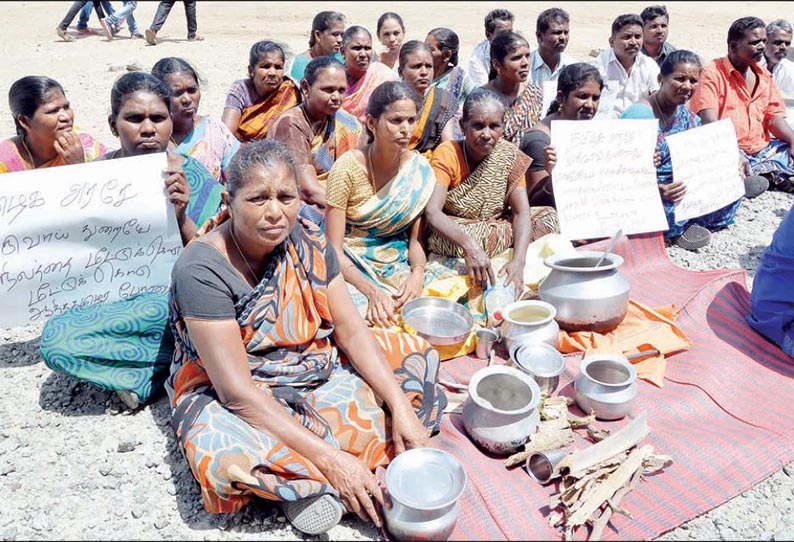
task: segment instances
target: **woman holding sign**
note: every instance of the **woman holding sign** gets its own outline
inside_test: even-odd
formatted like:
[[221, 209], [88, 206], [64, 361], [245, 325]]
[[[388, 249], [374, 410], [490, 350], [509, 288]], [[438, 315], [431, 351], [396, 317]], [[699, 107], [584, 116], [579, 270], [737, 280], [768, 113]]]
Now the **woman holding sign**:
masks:
[[77, 130], [74, 126], [74, 113], [61, 85], [51, 78], [42, 76], [25, 76], [13, 83], [8, 91], [9, 106], [14, 119], [17, 135], [0, 143], [0, 173], [5, 173], [89, 162], [102, 157], [106, 151], [105, 147], [86, 133]]
[[[173, 349], [173, 339], [168, 331], [168, 292], [144, 292], [113, 302], [75, 308], [49, 319], [43, 330], [40, 346], [41, 354], [48, 368], [117, 392], [124, 403], [132, 409], [148, 399], [163, 384]], [[162, 81], [147, 73], [133, 72], [120, 76], [111, 90], [111, 112], [109, 119], [111, 132], [119, 138], [121, 148], [106, 155], [105, 160], [165, 152], [172, 132], [172, 122], [169, 110], [171, 91]], [[169, 152], [168, 166], [161, 179], [151, 179], [162, 183], [175, 212], [183, 243], [187, 243], [196, 233], [197, 226], [216, 213], [220, 205], [222, 187], [196, 159]]]
[[[489, 283], [494, 286], [498, 275], [506, 285], [512, 284], [519, 295], [524, 289], [523, 276], [527, 248], [530, 242], [547, 234], [559, 231], [556, 212], [549, 207], [530, 209], [525, 188], [525, 174], [531, 159], [503, 137], [504, 104], [495, 92], [480, 87], [464, 101], [462, 124], [465, 140], [444, 142], [434, 151], [431, 162], [436, 178], [435, 188], [425, 210], [425, 216], [432, 231], [428, 238], [428, 249], [437, 255], [454, 257], [443, 261], [443, 265], [454, 268], [455, 274], [467, 274], [473, 285], [484, 287]], [[489, 260], [513, 247], [512, 259], [495, 275]]]
[[373, 471], [407, 449], [430, 446], [429, 436], [438, 429], [446, 398], [437, 385], [439, 354], [419, 336], [368, 329], [349, 296], [336, 251], [314, 223], [297, 218], [301, 203], [296, 169], [288, 150], [278, 142], [267, 140], [244, 146], [231, 161], [223, 211], [207, 224], [181, 254], [172, 271], [170, 319], [177, 346], [166, 387], [172, 409], [172, 424], [181, 448], [201, 488], [205, 509], [211, 513], [233, 513], [255, 498], [284, 503], [284, 513], [295, 528], [309, 535], [321, 534], [337, 524], [345, 509], [380, 526], [376, 505], [384, 500]]
[[657, 169], [657, 180], [669, 227], [665, 235], [669, 239], [674, 240], [675, 244], [687, 250], [697, 250], [709, 244], [712, 231], [724, 228], [733, 223], [741, 199], [718, 210], [700, 217], [683, 221], [675, 221], [675, 204], [683, 199], [686, 193], [686, 185], [675, 181], [670, 152], [664, 137], [700, 126], [701, 119], [690, 110], [687, 104], [699, 82], [702, 66], [699, 57], [691, 51], [677, 50], [670, 54], [661, 65], [660, 89], [630, 106], [620, 117], [631, 119], [658, 119], [659, 125], [655, 162]]
[[556, 206], [552, 184], [551, 175], [556, 155], [551, 143], [551, 125], [554, 120], [588, 120], [593, 119], [598, 109], [601, 94], [604, 84], [598, 69], [588, 63], [575, 63], [563, 67], [558, 76], [557, 95], [550, 105], [548, 114], [525, 135], [520, 145], [521, 150], [532, 158], [527, 177], [527, 191], [531, 206]]

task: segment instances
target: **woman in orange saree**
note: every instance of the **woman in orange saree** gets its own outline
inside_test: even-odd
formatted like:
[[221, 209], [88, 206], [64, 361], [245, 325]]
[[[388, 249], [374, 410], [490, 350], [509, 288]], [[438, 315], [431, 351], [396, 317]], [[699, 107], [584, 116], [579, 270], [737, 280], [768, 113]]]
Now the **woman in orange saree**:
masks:
[[248, 78], [236, 81], [228, 93], [221, 120], [242, 143], [265, 138], [271, 125], [279, 115], [302, 101], [302, 96], [298, 85], [284, 74], [285, 54], [281, 46], [269, 40], [264, 40], [255, 43], [250, 50], [249, 57]]
[[287, 148], [268, 139], [243, 147], [231, 161], [224, 209], [205, 226], [181, 254], [173, 270], [171, 292], [171, 325], [177, 344], [167, 385], [177, 440], [200, 486], [205, 508], [212, 513], [235, 513], [255, 497], [285, 503], [284, 514], [297, 530], [316, 536], [336, 525], [343, 507], [380, 526], [375, 506], [384, 499], [372, 471], [406, 449], [430, 445], [429, 436], [438, 429], [446, 398], [436, 384], [439, 354], [423, 339], [403, 333], [369, 330], [356, 311], [340, 273], [336, 252], [316, 226], [297, 217], [300, 204], [295, 167]]

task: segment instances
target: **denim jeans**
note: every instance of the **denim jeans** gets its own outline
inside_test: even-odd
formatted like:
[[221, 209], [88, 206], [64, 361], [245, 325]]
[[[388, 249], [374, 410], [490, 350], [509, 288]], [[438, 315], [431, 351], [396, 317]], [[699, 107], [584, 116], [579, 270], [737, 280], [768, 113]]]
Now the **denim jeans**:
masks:
[[[80, 12], [77, 27], [78, 30], [86, 30], [88, 27], [88, 23], [93, 7], [93, 2], [86, 2]], [[110, 1], [101, 1], [102, 7], [108, 16], [113, 15], [115, 11]]]
[[110, 25], [115, 26], [119, 24], [121, 20], [126, 18], [127, 23], [130, 34], [134, 34], [138, 33], [138, 29], [136, 21], [132, 12], [136, 9], [138, 1], [128, 0], [123, 2], [123, 7], [108, 16], [106, 22]]
[[[150, 27], [154, 32], [158, 32], [164, 24], [176, 0], [164, 0], [159, 3], [154, 19]], [[197, 30], [196, 5], [196, 0], [183, 0], [185, 10], [185, 14], [187, 22], [188, 38], [195, 38]]]

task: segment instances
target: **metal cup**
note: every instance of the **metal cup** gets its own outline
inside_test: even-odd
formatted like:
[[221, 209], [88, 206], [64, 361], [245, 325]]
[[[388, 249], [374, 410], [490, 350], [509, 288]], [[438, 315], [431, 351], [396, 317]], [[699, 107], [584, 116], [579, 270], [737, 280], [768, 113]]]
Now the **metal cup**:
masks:
[[476, 338], [477, 340], [475, 352], [476, 357], [480, 359], [488, 359], [490, 351], [493, 349], [495, 344], [499, 337], [499, 334], [493, 330], [486, 328], [476, 330]]
[[529, 475], [538, 482], [544, 486], [554, 479], [560, 477], [560, 472], [556, 469], [559, 462], [569, 453], [563, 450], [553, 450], [555, 451], [537, 452], [532, 453], [526, 460], [525, 467]]

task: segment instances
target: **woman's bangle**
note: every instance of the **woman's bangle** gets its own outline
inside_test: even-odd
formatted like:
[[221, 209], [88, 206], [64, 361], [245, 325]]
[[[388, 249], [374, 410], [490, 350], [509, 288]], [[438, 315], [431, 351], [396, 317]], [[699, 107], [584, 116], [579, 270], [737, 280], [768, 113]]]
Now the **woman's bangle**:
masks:
[[413, 272], [417, 270], [417, 269], [422, 271], [423, 272], [425, 271], [426, 267], [426, 265], [424, 264], [417, 264], [410, 267], [411, 272]]

